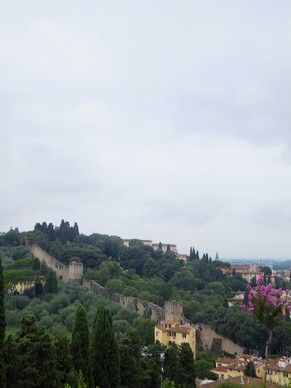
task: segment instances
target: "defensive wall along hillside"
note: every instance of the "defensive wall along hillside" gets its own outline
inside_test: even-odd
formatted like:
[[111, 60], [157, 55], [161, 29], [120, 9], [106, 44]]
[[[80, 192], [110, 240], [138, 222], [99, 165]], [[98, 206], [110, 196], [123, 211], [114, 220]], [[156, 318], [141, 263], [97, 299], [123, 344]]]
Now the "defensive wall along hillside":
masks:
[[212, 330], [210, 326], [203, 324], [193, 324], [199, 336], [198, 347], [200, 342], [202, 350], [206, 350], [218, 355], [223, 351], [229, 354], [237, 355], [243, 354], [244, 348], [235, 343], [229, 339], [219, 334]]
[[[96, 282], [91, 280], [88, 281], [83, 278], [83, 265], [80, 263], [72, 262], [67, 266], [57, 260], [36, 244], [29, 245], [30, 252], [42, 262], [43, 262], [56, 273], [59, 278], [66, 283], [69, 282], [78, 282], [93, 292], [102, 296], [105, 298], [118, 303], [123, 307], [134, 311], [146, 319], [151, 319], [157, 321], [165, 319], [165, 309], [150, 302], [133, 297], [111, 292], [107, 290], [102, 286]], [[169, 314], [175, 314], [173, 306], [169, 310]], [[178, 306], [177, 309], [180, 311]]]
[[[180, 302], [172, 301], [166, 301], [164, 308], [153, 303], [130, 296], [111, 292], [107, 290], [102, 286], [93, 280], [87, 280], [83, 279], [83, 265], [80, 263], [72, 262], [67, 266], [60, 262], [50, 255], [37, 245], [34, 244], [29, 246], [31, 253], [55, 272], [60, 279], [65, 282], [78, 282], [96, 294], [100, 295], [107, 299], [118, 303], [125, 308], [134, 311], [145, 319], [150, 319], [158, 322], [165, 319], [171, 321], [191, 324], [192, 323], [183, 316], [183, 307]], [[195, 327], [198, 338], [198, 350], [208, 350], [220, 355], [221, 351], [231, 354], [242, 354], [244, 349], [227, 338], [218, 334], [208, 326], [203, 324], [196, 324]]]
[[153, 303], [130, 296], [122, 295], [124, 294], [114, 293], [109, 291], [95, 281], [89, 280], [90, 281], [83, 280], [83, 285], [90, 290], [96, 294], [98, 294], [111, 301], [118, 303], [123, 307], [130, 310], [134, 311], [145, 319], [149, 319], [153, 320], [157, 322], [165, 319], [165, 309]]
[[35, 244], [31, 244], [33, 245], [29, 245], [29, 249], [32, 254], [41, 262], [43, 262], [56, 273], [60, 280], [64, 281], [65, 283], [70, 282], [77, 282], [82, 284], [83, 274], [83, 264], [73, 261], [67, 266], [60, 262], [50, 255], [40, 247]]

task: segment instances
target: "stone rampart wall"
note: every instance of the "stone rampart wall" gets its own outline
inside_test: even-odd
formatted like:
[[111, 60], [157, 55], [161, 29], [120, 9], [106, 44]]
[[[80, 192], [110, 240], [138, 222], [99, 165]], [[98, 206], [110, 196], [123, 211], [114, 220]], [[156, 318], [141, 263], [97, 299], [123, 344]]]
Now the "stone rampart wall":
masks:
[[96, 282], [91, 280], [89, 281], [84, 280], [83, 285], [95, 293], [100, 295], [109, 300], [119, 303], [123, 307], [130, 310], [134, 311], [144, 318], [153, 320], [157, 322], [163, 320], [165, 316], [165, 312], [163, 308], [153, 303], [130, 296], [125, 295], [111, 292], [107, 290], [102, 286]]
[[209, 352], [212, 347], [213, 341], [213, 339], [217, 338], [222, 340], [222, 351], [226, 352], [230, 354], [238, 354], [238, 355], [243, 353], [244, 348], [236, 344], [227, 338], [217, 333], [208, 326], [203, 324], [196, 324], [194, 326], [197, 332], [199, 329], [199, 334], [203, 348], [203, 350], [209, 350]]
[[68, 267], [51, 256], [45, 251], [37, 245], [35, 244], [31, 244], [33, 245], [29, 245], [29, 249], [32, 254], [37, 258], [38, 258], [40, 262], [45, 262], [45, 264], [55, 272], [59, 278], [63, 280], [64, 282], [68, 282], [69, 278], [69, 271]]

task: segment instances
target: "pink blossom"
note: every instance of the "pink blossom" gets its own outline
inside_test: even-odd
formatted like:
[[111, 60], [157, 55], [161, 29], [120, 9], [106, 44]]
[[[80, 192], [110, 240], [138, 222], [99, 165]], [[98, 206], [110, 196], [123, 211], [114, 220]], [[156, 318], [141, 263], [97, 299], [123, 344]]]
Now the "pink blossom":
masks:
[[271, 282], [266, 287], [263, 282], [264, 282], [263, 276], [260, 276], [255, 283], [257, 284], [255, 287], [247, 286], [249, 292], [248, 299], [248, 306], [244, 305], [241, 306], [242, 310], [247, 311], [254, 314], [260, 322], [264, 324], [267, 328], [272, 329], [275, 321], [274, 318], [278, 316], [286, 317], [286, 309], [291, 312], [291, 305], [286, 303], [286, 298], [290, 291], [288, 290], [283, 291], [282, 289], [273, 289]]
[[256, 279], [256, 283], [258, 286], [262, 283], [263, 283], [264, 280], [262, 275], [261, 274], [257, 280]]

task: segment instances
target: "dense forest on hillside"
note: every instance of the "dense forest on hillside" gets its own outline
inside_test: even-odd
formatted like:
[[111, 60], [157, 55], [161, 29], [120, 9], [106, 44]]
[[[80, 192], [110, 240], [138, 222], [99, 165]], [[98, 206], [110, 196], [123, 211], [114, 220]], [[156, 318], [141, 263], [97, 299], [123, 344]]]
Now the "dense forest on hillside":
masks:
[[[190, 258], [187, 264], [177, 258], [177, 254], [169, 249], [165, 252], [160, 249], [154, 250], [150, 245], [144, 245], [140, 240], [131, 240], [128, 247], [124, 246], [122, 239], [117, 236], [111, 236], [95, 233], [88, 236], [80, 233], [76, 222], [72, 227], [69, 222], [63, 220], [58, 227], [45, 222], [36, 224], [33, 231], [19, 232], [17, 228], [4, 233], [0, 237], [0, 249], [4, 270], [4, 276], [6, 287], [10, 284], [12, 277], [32, 279], [35, 275], [43, 276], [44, 268], [37, 268], [37, 263], [26, 250], [25, 243], [36, 243], [60, 261], [67, 264], [72, 260], [82, 261], [84, 268], [84, 275], [86, 279], [95, 280], [110, 291], [138, 297], [163, 306], [165, 300], [177, 300], [183, 303], [185, 317], [196, 323], [204, 323], [210, 325], [218, 332], [226, 336], [249, 350], [255, 350], [263, 354], [263, 344], [267, 335], [264, 329], [256, 322], [254, 317], [243, 313], [239, 306], [228, 307], [227, 299], [232, 297], [238, 291], [245, 291], [247, 283], [243, 280], [240, 274], [234, 274], [230, 278], [224, 275], [222, 270], [230, 264], [216, 260], [211, 260], [207, 253], [200, 254], [192, 245], [190, 249]], [[290, 320], [279, 321], [275, 327], [271, 349], [272, 353], [281, 354], [286, 348], [286, 344], [291, 343], [291, 325]], [[53, 323], [54, 318], [48, 309], [48, 317], [37, 317], [47, 329], [57, 331], [57, 322]], [[7, 301], [7, 319], [12, 325], [21, 319], [20, 311], [10, 308]], [[279, 278], [275, 281], [277, 287], [290, 288], [290, 284]], [[118, 324], [114, 324], [117, 334], [121, 338], [127, 330], [117, 330]], [[21, 297], [25, 300], [31, 299], [31, 295]]]

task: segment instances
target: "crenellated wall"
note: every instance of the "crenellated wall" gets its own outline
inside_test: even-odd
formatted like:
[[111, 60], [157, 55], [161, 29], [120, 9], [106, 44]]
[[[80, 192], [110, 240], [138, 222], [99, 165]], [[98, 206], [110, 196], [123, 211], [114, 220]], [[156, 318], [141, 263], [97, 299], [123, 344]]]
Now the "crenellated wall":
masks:
[[[134, 311], [144, 318], [153, 320], [157, 322], [166, 319], [177, 322], [186, 323], [192, 323], [183, 316], [183, 307], [180, 302], [170, 301], [165, 301], [165, 309], [153, 303], [130, 296], [111, 292], [106, 289], [95, 281], [83, 279], [83, 266], [81, 263], [71, 262], [69, 267], [61, 263], [38, 246], [34, 244], [29, 246], [31, 253], [41, 261], [44, 261], [48, 267], [55, 271], [58, 277], [65, 282], [75, 281], [80, 283], [93, 292], [119, 304], [125, 308]], [[193, 325], [199, 338], [196, 343], [200, 343], [201, 350], [211, 350], [215, 342], [219, 342], [222, 351], [232, 354], [242, 354], [244, 349], [230, 340], [218, 334], [208, 326], [203, 324]]]
[[39, 259], [40, 262], [43, 262], [56, 273], [59, 278], [65, 282], [68, 282], [69, 275], [69, 271], [67, 266], [60, 262], [50, 255], [36, 244], [31, 244], [33, 245], [29, 245], [29, 249], [32, 254]]
[[165, 316], [165, 309], [153, 303], [130, 296], [125, 295], [111, 292], [107, 290], [102, 286], [96, 282], [91, 280], [89, 281], [84, 280], [83, 285], [95, 293], [100, 295], [109, 300], [119, 303], [123, 307], [130, 310], [134, 311], [140, 315], [144, 318], [153, 320], [157, 322], [163, 320]]
[[68, 267], [54, 258], [45, 251], [42, 248], [35, 244], [28, 245], [30, 251], [34, 256], [38, 258], [40, 262], [43, 262], [50, 268], [55, 272], [59, 279], [60, 279], [66, 283], [69, 282], [77, 282], [81, 284], [83, 279], [83, 263], [71, 262]]

